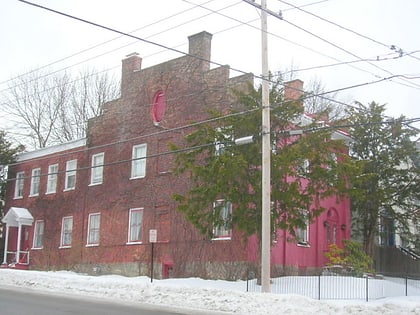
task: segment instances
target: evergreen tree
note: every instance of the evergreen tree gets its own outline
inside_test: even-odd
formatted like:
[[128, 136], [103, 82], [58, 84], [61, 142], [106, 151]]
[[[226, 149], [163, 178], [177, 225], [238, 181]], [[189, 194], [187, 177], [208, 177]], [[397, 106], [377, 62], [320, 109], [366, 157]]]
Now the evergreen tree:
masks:
[[367, 254], [373, 256], [373, 247], [378, 236], [386, 237], [385, 233], [381, 235], [388, 221], [388, 226], [401, 234], [408, 234], [410, 222], [417, 221], [420, 215], [416, 211], [420, 197], [419, 169], [413, 162], [413, 157], [419, 156], [412, 138], [417, 135], [418, 131], [404, 124], [404, 116], [394, 120], [384, 121], [385, 106], [372, 102], [366, 106], [358, 102], [358, 108], [354, 107], [348, 110], [349, 116], [349, 122], [352, 126], [350, 132], [354, 140], [351, 150], [357, 166], [362, 173], [350, 178], [351, 188], [354, 236], [362, 241]]
[[[184, 138], [188, 148], [196, 148], [177, 154], [176, 173], [189, 173], [193, 182], [187, 193], [174, 195], [174, 199], [179, 203], [178, 210], [204, 234], [212, 237], [215, 230], [219, 227], [235, 228], [243, 232], [245, 236], [256, 234], [261, 235], [262, 194], [261, 189], [261, 87], [255, 90], [251, 85], [247, 93], [235, 92], [241, 107], [228, 113], [212, 112], [215, 123], [199, 124], [196, 130]], [[343, 151], [343, 142], [331, 140], [331, 129], [315, 128], [316, 124], [304, 126], [300, 123], [303, 111], [302, 101], [284, 101], [283, 96], [283, 83], [279, 80], [271, 84], [270, 90], [271, 124], [273, 146], [271, 160], [271, 176], [272, 230], [285, 229], [295, 236], [295, 227], [303, 228], [324, 210], [321, 205], [322, 199], [345, 190], [346, 184], [346, 171], [343, 167], [351, 164], [336, 162], [349, 158]], [[227, 218], [223, 214], [223, 207], [214, 206], [214, 202], [221, 199], [230, 202], [234, 208]], [[234, 140], [246, 136], [254, 136], [254, 143], [236, 146]], [[302, 128], [313, 131], [298, 135], [290, 135], [289, 130]], [[182, 149], [174, 146], [174, 150]]]
[[[0, 227], [2, 226], [1, 219], [3, 218], [5, 210], [4, 209], [5, 188], [7, 179], [7, 165], [11, 164], [11, 163], [15, 162], [16, 156], [19, 152], [22, 152], [24, 148], [21, 146], [14, 147], [7, 139], [7, 135], [4, 131], [0, 131], [0, 201], [1, 199], [0, 206]], [[0, 238], [0, 259], [3, 255], [4, 242], [2, 238]]]

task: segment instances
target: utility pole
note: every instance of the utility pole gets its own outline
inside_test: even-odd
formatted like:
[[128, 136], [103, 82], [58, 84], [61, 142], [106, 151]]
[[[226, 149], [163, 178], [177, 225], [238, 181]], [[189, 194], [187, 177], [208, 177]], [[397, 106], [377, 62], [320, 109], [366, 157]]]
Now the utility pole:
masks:
[[261, 242], [261, 276], [262, 292], [266, 293], [270, 292], [270, 284], [271, 240], [271, 152], [271, 138], [270, 115], [269, 92], [269, 79], [267, 33], [267, 13], [274, 16], [282, 18], [277, 14], [267, 9], [267, 5], [266, 0], [261, 0], [261, 5], [256, 4], [254, 0], [242, 0], [245, 2], [261, 10], [261, 27], [262, 77], [262, 166], [262, 219]]
[[271, 139], [270, 135], [271, 131], [270, 122], [269, 85], [268, 64], [267, 26], [267, 7], [266, 0], [261, 0], [261, 23], [262, 63], [262, 221], [261, 244], [261, 272], [262, 292], [266, 293], [270, 292], [270, 264], [271, 256], [270, 252], [271, 242], [271, 172]]

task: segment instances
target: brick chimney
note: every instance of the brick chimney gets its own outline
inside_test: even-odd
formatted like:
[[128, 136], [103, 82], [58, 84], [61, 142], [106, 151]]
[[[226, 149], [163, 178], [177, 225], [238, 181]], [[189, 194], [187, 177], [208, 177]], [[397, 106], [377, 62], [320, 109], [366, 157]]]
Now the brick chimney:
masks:
[[211, 47], [212, 34], [204, 31], [188, 37], [189, 43], [189, 54], [200, 58], [203, 63], [203, 70], [208, 70], [210, 69]]
[[132, 79], [132, 74], [136, 71], [141, 70], [141, 66], [142, 60], [138, 53], [134, 52], [126, 56], [126, 58], [122, 60], [122, 65], [121, 86], [121, 94], [124, 95], [125, 93], [125, 88], [130, 85], [129, 84], [129, 83]]
[[284, 83], [284, 100], [287, 101], [295, 101], [300, 100], [304, 93], [303, 88], [303, 81], [298, 79], [294, 79], [296, 80], [289, 81]]

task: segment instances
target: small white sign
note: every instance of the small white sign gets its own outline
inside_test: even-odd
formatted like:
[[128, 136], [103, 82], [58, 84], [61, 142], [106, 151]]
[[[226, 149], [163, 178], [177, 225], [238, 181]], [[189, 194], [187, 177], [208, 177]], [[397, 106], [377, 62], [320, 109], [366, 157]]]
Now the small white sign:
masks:
[[155, 229], [150, 229], [149, 232], [149, 242], [152, 243], [156, 243], [157, 241], [157, 230]]

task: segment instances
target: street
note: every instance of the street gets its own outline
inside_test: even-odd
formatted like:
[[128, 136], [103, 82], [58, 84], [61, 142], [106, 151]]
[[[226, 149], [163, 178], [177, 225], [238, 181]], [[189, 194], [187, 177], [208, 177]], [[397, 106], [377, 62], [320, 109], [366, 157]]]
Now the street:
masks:
[[8, 289], [0, 288], [0, 314], [5, 315], [62, 315], [66, 314], [95, 315], [131, 315], [135, 314], [144, 315], [164, 315], [187, 314], [193, 314], [193, 313], [174, 311], [160, 310], [156, 307], [137, 306], [132, 304], [124, 306], [123, 302], [117, 303], [108, 302], [103, 300], [80, 297], [74, 296], [68, 297], [45, 293], [39, 293], [25, 289], [21, 290], [15, 289]]

